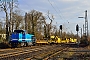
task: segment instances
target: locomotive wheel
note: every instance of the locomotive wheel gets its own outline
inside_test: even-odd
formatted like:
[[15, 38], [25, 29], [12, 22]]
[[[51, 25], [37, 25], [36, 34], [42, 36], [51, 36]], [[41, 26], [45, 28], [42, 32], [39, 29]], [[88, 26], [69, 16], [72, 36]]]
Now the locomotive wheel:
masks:
[[20, 48], [21, 47], [21, 43], [18, 43], [17, 47]]
[[16, 48], [17, 46], [17, 44], [15, 43], [11, 43], [11, 48]]
[[28, 46], [27, 42], [23, 42], [20, 44], [23, 48], [24, 45], [24, 47]]
[[27, 42], [25, 42], [24, 45], [26, 48], [28, 46]]
[[36, 43], [32, 43], [34, 47], [36, 44]]

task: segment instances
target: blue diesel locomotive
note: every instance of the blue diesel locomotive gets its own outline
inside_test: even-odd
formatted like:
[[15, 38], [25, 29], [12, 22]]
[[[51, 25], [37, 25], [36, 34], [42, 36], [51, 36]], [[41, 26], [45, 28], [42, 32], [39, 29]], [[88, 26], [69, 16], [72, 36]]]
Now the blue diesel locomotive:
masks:
[[26, 31], [22, 30], [14, 30], [14, 31], [10, 36], [9, 42], [11, 46], [12, 47], [16, 47], [27, 46], [31, 46], [36, 44], [36, 40], [35, 36], [31, 34], [27, 34]]

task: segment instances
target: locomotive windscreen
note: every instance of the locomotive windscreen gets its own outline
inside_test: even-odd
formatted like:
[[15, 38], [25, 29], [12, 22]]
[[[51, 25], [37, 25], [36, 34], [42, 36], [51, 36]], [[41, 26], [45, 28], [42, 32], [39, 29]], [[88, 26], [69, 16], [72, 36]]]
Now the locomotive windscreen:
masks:
[[15, 33], [24, 33], [24, 31], [22, 30], [14, 30]]

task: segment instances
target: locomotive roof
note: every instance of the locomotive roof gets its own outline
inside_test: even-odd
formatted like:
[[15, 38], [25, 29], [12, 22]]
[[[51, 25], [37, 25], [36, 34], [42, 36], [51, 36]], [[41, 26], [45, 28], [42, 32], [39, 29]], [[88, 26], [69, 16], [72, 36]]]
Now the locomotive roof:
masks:
[[14, 32], [20, 33], [21, 32], [26, 32], [23, 30], [14, 30]]

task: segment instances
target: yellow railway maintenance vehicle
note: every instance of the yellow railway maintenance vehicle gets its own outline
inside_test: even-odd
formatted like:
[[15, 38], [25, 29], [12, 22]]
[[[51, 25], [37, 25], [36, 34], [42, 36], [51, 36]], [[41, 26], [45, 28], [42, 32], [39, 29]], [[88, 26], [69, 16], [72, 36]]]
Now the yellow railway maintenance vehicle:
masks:
[[36, 44], [39, 45], [47, 45], [48, 43], [48, 41], [46, 40], [36, 40]]
[[48, 43], [52, 44], [56, 44], [61, 43], [61, 39], [57, 36], [50, 36], [50, 40], [48, 40]]
[[58, 37], [59, 36], [50, 36], [50, 38], [45, 40], [44, 39], [40, 40], [36, 40], [36, 44], [41, 45], [42, 45], [55, 44], [69, 44], [73, 43], [74, 44], [78, 43], [77, 40], [78, 39], [74, 39], [70, 38], [69, 39], [67, 38], [63, 39]]
[[48, 40], [48, 43], [58, 43], [56, 44], [64, 43], [62, 44], [71, 43], [78, 43], [77, 39], [69, 38], [70, 39], [66, 38], [64, 39], [57, 37], [59, 36], [50, 36], [50, 40]]
[[70, 42], [73, 43], [78, 43], [77, 39], [74, 39], [70, 38]]

